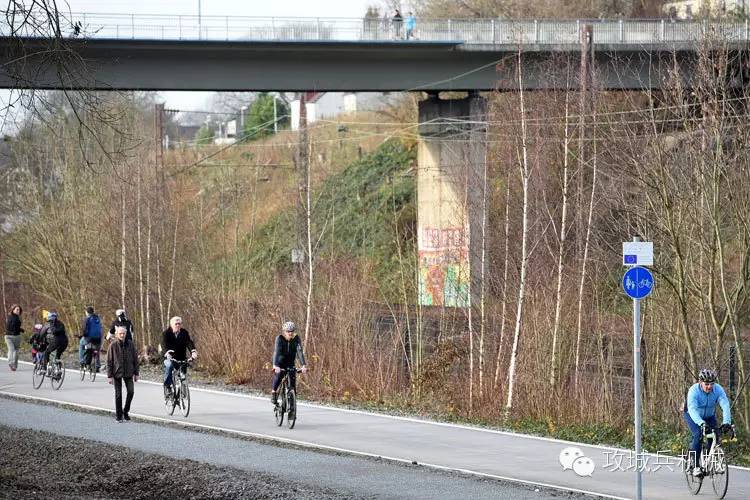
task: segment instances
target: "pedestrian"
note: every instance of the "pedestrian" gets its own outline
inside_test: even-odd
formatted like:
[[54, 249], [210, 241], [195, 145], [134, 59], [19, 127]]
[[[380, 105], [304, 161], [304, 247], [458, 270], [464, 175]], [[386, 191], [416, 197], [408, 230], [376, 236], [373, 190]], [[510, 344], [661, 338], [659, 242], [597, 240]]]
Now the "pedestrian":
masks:
[[129, 340], [133, 341], [133, 335], [134, 335], [132, 322], [127, 318], [125, 309], [117, 309], [115, 312], [116, 318], [112, 323], [109, 332], [107, 336], [107, 341], [113, 338], [115, 334], [115, 330], [117, 326], [125, 326], [127, 333], [126, 335]]
[[416, 21], [415, 17], [412, 12], [408, 12], [407, 16], [405, 20], [406, 39], [408, 40], [414, 37], [414, 32], [416, 25]]
[[392, 22], [394, 30], [394, 39], [401, 39], [401, 30], [403, 22], [403, 18], [399, 10], [400, 9], [395, 9], [394, 14], [392, 18]]
[[22, 308], [17, 304], [13, 304], [6, 321], [6, 327], [5, 340], [8, 351], [8, 363], [11, 371], [16, 371], [18, 362], [18, 352], [21, 342], [21, 335], [24, 331], [21, 318]]
[[91, 343], [90, 355], [95, 356], [96, 364], [96, 371], [98, 372], [100, 368], [100, 359], [99, 352], [101, 348], [102, 334], [102, 328], [99, 316], [95, 314], [93, 306], [88, 306], [85, 311], [85, 315], [81, 327], [81, 332], [79, 344], [79, 361], [81, 366], [86, 365], [90, 363], [90, 359], [86, 359], [86, 345]]
[[[115, 391], [115, 404], [116, 422], [130, 421], [129, 413], [134, 393], [134, 382], [138, 382], [139, 374], [139, 367], [137, 354], [133, 341], [127, 338], [127, 329], [123, 326], [117, 326], [115, 330], [115, 341], [110, 343], [107, 354], [107, 372], [108, 382], [114, 385]], [[125, 405], [122, 405], [122, 387], [123, 381], [127, 390]]]

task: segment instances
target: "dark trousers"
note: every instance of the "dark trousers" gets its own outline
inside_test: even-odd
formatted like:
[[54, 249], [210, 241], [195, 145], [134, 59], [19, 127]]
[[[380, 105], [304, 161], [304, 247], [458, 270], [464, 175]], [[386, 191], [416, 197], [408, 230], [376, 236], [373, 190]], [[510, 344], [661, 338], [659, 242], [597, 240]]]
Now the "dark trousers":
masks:
[[[273, 383], [272, 387], [273, 391], [277, 391], [278, 388], [285, 373], [284, 371], [280, 372], [281, 373], [274, 374]], [[289, 378], [289, 386], [291, 390], [296, 390], [296, 374], [295, 370], [290, 372], [286, 372]]]
[[[113, 383], [115, 390], [115, 405], [116, 415], [118, 419], [122, 418], [123, 414], [128, 414], [134, 394], [134, 386], [133, 377], [128, 378], [114, 378]], [[126, 392], [126, 400], [124, 408], [122, 405], [122, 382], [125, 381]]]
[[48, 345], [44, 353], [44, 361], [45, 365], [48, 362], [50, 355], [53, 351], [56, 351], [56, 356], [58, 360], [61, 358], [63, 352], [67, 349], [68, 345], [67, 338], [59, 339], [54, 336], [48, 336]]

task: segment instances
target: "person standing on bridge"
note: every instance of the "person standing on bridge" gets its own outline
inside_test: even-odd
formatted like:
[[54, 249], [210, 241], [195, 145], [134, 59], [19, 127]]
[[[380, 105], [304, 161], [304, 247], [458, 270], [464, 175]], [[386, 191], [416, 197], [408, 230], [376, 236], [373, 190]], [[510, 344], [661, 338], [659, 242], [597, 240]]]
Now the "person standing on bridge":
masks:
[[401, 36], [401, 31], [403, 22], [403, 18], [399, 10], [400, 9], [395, 9], [394, 16], [392, 17], [392, 21], [394, 32], [393, 39], [401, 39], [402, 35]]
[[[115, 392], [115, 405], [116, 419], [117, 423], [130, 420], [129, 413], [134, 393], [134, 382], [138, 382], [139, 374], [139, 366], [137, 353], [133, 341], [127, 338], [127, 329], [123, 326], [117, 326], [115, 330], [115, 341], [111, 342], [107, 354], [107, 375], [109, 384], [114, 384]], [[124, 408], [122, 404], [122, 385], [124, 381], [127, 393]]]
[[18, 351], [20, 347], [21, 339], [21, 335], [24, 331], [21, 318], [22, 308], [17, 304], [13, 304], [6, 321], [6, 327], [5, 340], [8, 351], [8, 363], [11, 371], [16, 371], [18, 360]]
[[414, 38], [414, 32], [416, 25], [416, 19], [412, 12], [408, 12], [407, 16], [405, 20], [405, 28], [406, 40], [410, 40], [410, 39]]

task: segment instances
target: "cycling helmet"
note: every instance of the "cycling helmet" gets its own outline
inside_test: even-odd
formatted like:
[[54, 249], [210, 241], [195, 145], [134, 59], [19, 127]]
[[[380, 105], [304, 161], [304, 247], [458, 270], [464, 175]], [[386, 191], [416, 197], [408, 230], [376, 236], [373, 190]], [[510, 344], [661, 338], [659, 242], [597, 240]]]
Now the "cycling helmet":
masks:
[[57, 319], [58, 316], [56, 312], [54, 311], [49, 311], [47, 314], [47, 321], [52, 321], [56, 319]]
[[282, 331], [287, 332], [295, 332], [296, 328], [296, 326], [294, 322], [288, 321], [282, 325]]
[[701, 382], [712, 383], [716, 381], [717, 375], [715, 371], [708, 369], [703, 369], [699, 372], [698, 379]]

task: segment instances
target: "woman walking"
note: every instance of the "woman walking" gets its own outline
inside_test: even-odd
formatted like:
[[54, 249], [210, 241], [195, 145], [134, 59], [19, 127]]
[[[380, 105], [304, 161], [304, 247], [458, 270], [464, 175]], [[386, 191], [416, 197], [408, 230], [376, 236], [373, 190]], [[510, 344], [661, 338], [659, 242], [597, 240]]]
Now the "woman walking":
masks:
[[[138, 356], [132, 340], [127, 338], [127, 329], [123, 326], [116, 326], [115, 331], [115, 341], [111, 342], [107, 355], [107, 374], [109, 383], [115, 386], [115, 401], [116, 419], [119, 424], [124, 420], [130, 421], [129, 412], [134, 393], [134, 382], [138, 382], [139, 372]], [[124, 408], [122, 404], [122, 384], [124, 380], [127, 393]]]
[[8, 351], [8, 363], [11, 370], [16, 372], [18, 360], [18, 353], [21, 343], [21, 335], [24, 331], [21, 318], [22, 308], [17, 304], [13, 304], [6, 321], [6, 329], [5, 340]]

